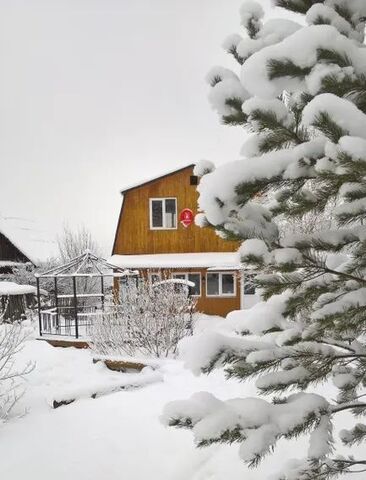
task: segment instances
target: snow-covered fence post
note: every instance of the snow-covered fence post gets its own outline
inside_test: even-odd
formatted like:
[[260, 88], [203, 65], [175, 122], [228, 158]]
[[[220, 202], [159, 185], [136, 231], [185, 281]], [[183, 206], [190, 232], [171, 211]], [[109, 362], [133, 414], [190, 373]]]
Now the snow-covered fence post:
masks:
[[[357, 421], [339, 436], [343, 444], [352, 448], [348, 456], [338, 454], [333, 425], [344, 411], [357, 418], [365, 416], [366, 341], [366, 227], [366, 52], [364, 44], [366, 2], [349, 0], [315, 2], [311, 0], [274, 0], [275, 5], [306, 16], [301, 24], [288, 19], [271, 19], [263, 23], [264, 12], [259, 2], [246, 0], [241, 9], [241, 23], [246, 30], [246, 36], [230, 35], [223, 46], [239, 64], [239, 75], [228, 69], [218, 67], [209, 72], [210, 102], [224, 124], [244, 127], [251, 135], [241, 150], [244, 159], [203, 173], [199, 187], [200, 226], [212, 226], [223, 238], [243, 240], [240, 253], [243, 264], [262, 273], [255, 278], [265, 300], [251, 309], [229, 315], [226, 326], [231, 332], [210, 332], [185, 343], [186, 362], [192, 369], [207, 372], [224, 364], [229, 375], [242, 380], [255, 378], [260, 397], [271, 396], [271, 401], [259, 398], [223, 402], [209, 394], [196, 394], [189, 401], [175, 402], [167, 406], [164, 417], [167, 424], [192, 429], [198, 446], [239, 442], [241, 459], [254, 468], [273, 451], [279, 440], [295, 438], [301, 434], [309, 434], [309, 446], [302, 459], [285, 464], [274, 480], [326, 480], [366, 470], [365, 450], [357, 447], [366, 443], [366, 428]], [[321, 383], [333, 382], [339, 395], [308, 393]], [[288, 225], [303, 225], [289, 235]], [[320, 213], [322, 220], [315, 228], [312, 221]]]

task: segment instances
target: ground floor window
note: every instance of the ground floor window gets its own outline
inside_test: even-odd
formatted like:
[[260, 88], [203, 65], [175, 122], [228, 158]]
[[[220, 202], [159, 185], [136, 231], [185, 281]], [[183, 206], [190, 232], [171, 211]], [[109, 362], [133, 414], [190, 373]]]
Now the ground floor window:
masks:
[[194, 296], [201, 296], [201, 274], [199, 273], [183, 273], [179, 272], [181, 273], [174, 273], [172, 276], [173, 278], [178, 279], [189, 281], [195, 284], [195, 285], [191, 290], [191, 294]]
[[161, 274], [158, 272], [149, 272], [148, 278], [149, 276], [149, 281], [152, 285], [153, 284], [157, 282], [161, 281]]
[[206, 296], [236, 296], [236, 290], [235, 277], [233, 273], [212, 272], [206, 274]]

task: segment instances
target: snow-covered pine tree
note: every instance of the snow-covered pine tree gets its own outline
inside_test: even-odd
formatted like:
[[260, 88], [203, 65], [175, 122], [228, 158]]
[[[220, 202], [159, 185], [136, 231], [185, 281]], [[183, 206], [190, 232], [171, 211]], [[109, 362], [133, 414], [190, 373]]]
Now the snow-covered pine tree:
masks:
[[[209, 372], [217, 366], [226, 365], [228, 375], [244, 380], [255, 378], [260, 397], [222, 401], [209, 394], [196, 394], [190, 400], [170, 403], [165, 409], [164, 418], [169, 425], [192, 428], [197, 446], [239, 442], [241, 458], [250, 466], [257, 466], [265, 456], [273, 451], [278, 440], [295, 438], [303, 434], [309, 434], [309, 446], [302, 459], [291, 462], [274, 478], [284, 480], [331, 479], [346, 473], [366, 470], [365, 442], [358, 457], [356, 447], [366, 440], [366, 276], [366, 108], [366, 50], [364, 43], [366, 0], [274, 0], [277, 6], [299, 14], [299, 22], [278, 18], [263, 23], [264, 12], [259, 3], [249, 0], [241, 7], [241, 23], [248, 33], [244, 36], [231, 35], [223, 46], [239, 63], [240, 75], [221, 67], [213, 69], [208, 76], [211, 103], [225, 124], [242, 126], [253, 135], [243, 145], [241, 160], [227, 164], [203, 176], [199, 188], [201, 214], [196, 221], [201, 225], [214, 227], [224, 237], [244, 240], [240, 253], [243, 262], [262, 271], [256, 281], [262, 289], [264, 301], [247, 311], [231, 313], [225, 324], [225, 330], [203, 334], [182, 346], [191, 369]], [[331, 210], [333, 229], [304, 234], [281, 235], [278, 219], [284, 216], [300, 220], [310, 212], [323, 212], [332, 201], [337, 205]], [[344, 412], [352, 414], [348, 431], [334, 432], [333, 427]], [[335, 384], [319, 391], [317, 386]], [[351, 456], [344, 446], [352, 447]]]

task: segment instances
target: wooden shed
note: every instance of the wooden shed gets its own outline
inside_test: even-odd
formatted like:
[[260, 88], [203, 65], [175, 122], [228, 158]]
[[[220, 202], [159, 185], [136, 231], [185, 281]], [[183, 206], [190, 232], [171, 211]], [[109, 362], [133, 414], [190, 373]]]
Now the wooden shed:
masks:
[[[36, 302], [37, 290], [35, 286], [27, 285], [20, 285], [14, 282], [6, 281], [0, 281], [0, 319], [8, 321], [19, 320], [25, 314], [27, 307], [33, 306]], [[42, 291], [43, 296], [47, 294], [43, 289]]]

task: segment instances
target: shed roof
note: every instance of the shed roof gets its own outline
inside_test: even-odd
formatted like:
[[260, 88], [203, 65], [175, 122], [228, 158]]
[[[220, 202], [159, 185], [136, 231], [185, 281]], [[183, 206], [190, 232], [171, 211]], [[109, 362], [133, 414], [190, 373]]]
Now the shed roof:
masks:
[[58, 249], [57, 242], [43, 229], [38, 225], [36, 221], [30, 219], [13, 216], [4, 216], [0, 215], [0, 232], [21, 252], [36, 266], [50, 258], [58, 255]]
[[0, 281], [0, 296], [24, 295], [29, 294], [36, 294], [37, 292], [36, 287], [29, 285], [20, 285], [14, 282], [4, 281]]

